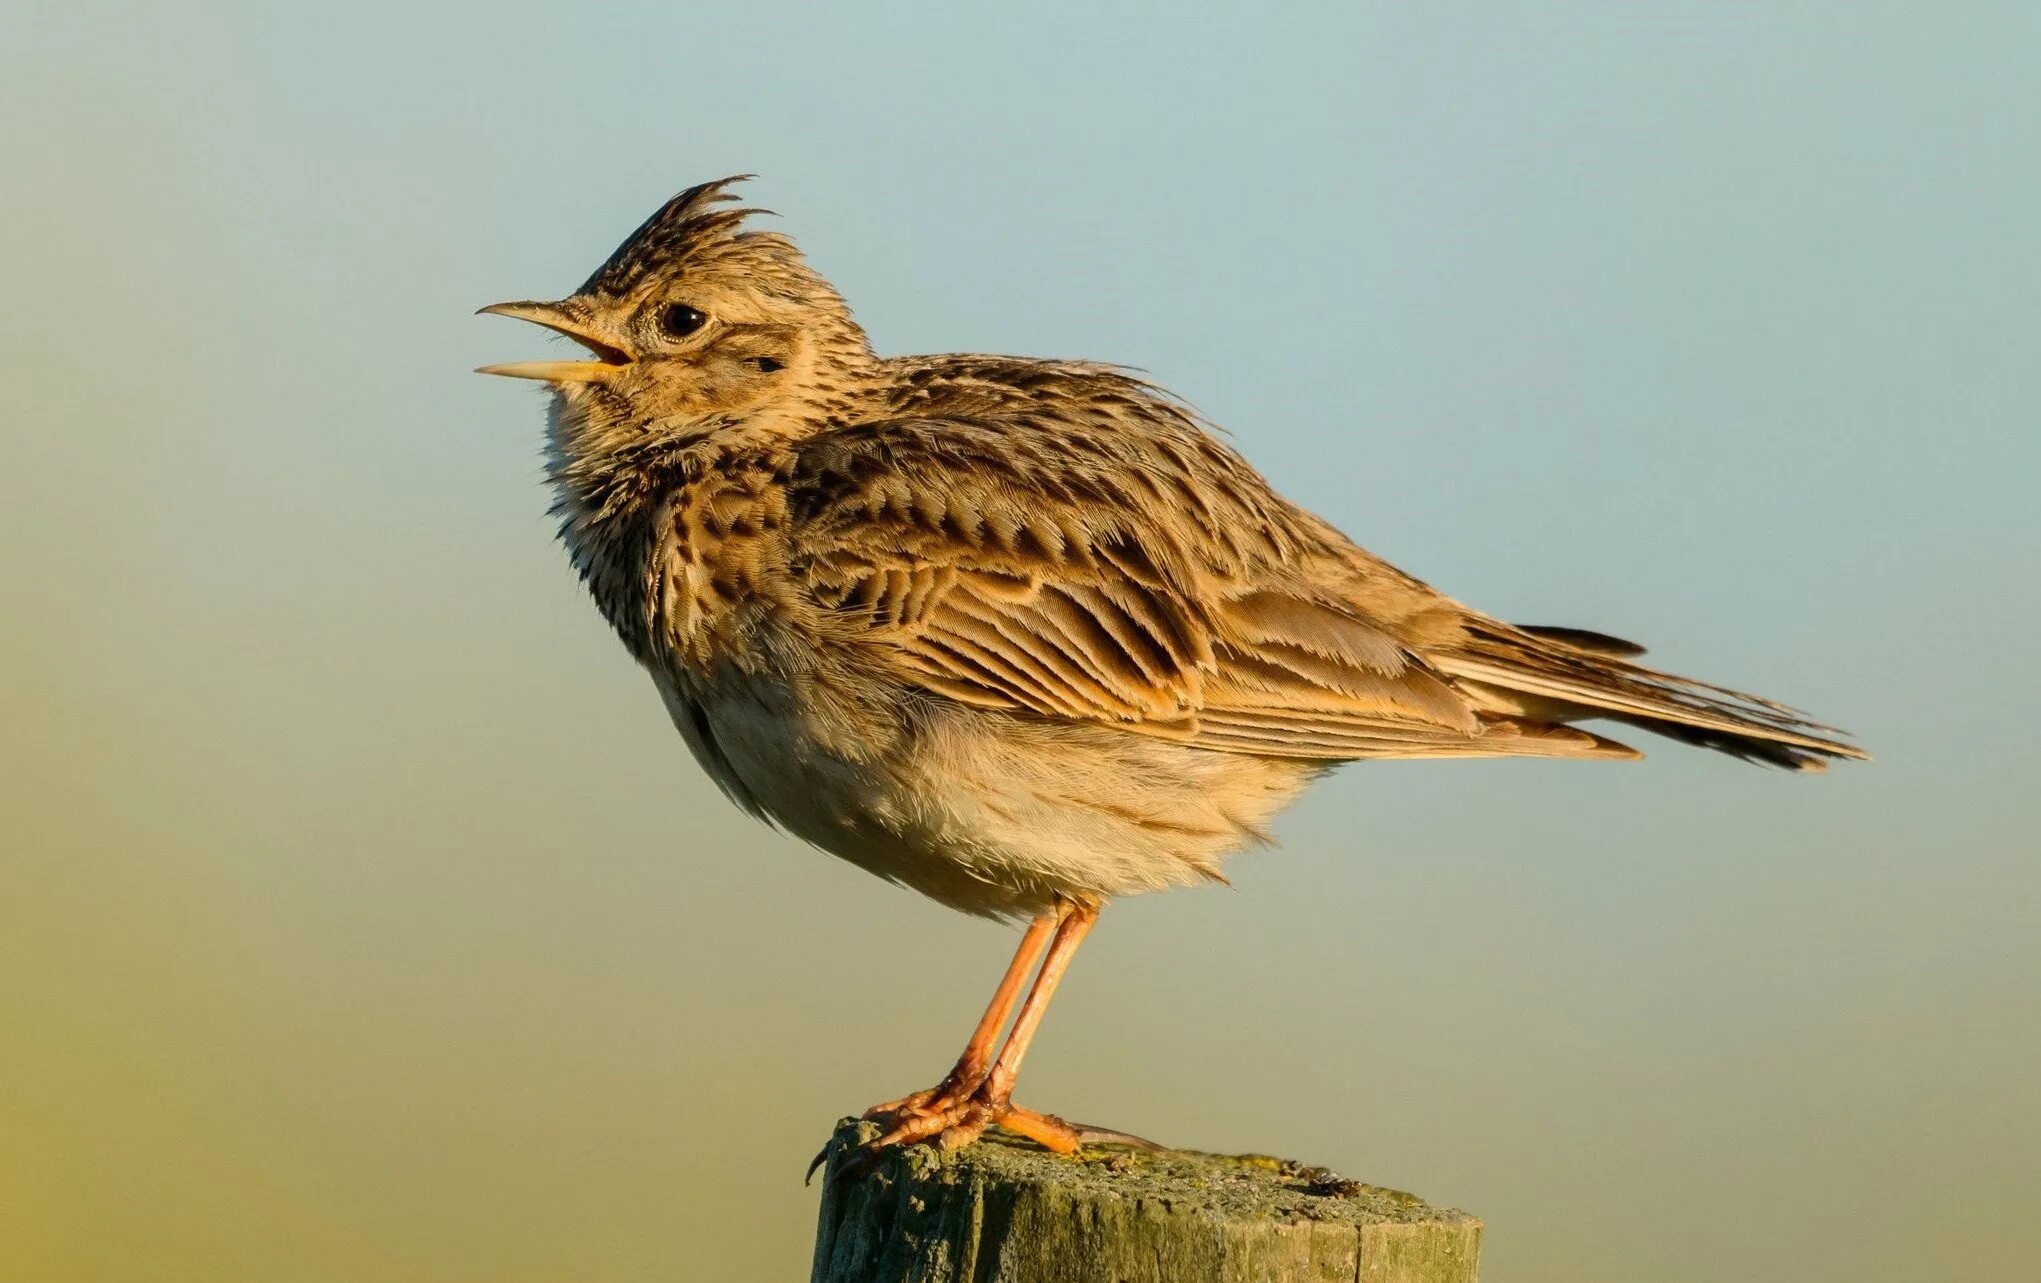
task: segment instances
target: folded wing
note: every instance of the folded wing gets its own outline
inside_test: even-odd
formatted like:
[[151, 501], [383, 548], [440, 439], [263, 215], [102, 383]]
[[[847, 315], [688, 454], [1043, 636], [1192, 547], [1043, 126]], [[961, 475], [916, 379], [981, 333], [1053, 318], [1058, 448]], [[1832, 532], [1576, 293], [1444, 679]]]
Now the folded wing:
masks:
[[[910, 685], [960, 703], [1022, 715], [1108, 724], [1213, 750], [1302, 759], [1487, 756], [1631, 757], [1635, 751], [1582, 731], [1483, 706], [1413, 644], [1452, 603], [1392, 571], [1360, 593], [1319, 584], [1311, 569], [1336, 552], [1233, 453], [1186, 425], [1076, 439], [1014, 423], [915, 419], [843, 429], [809, 442], [792, 483], [791, 506], [802, 526], [800, 574], [817, 602], [857, 641], [873, 645]], [[1341, 580], [1362, 571], [1347, 562]]]

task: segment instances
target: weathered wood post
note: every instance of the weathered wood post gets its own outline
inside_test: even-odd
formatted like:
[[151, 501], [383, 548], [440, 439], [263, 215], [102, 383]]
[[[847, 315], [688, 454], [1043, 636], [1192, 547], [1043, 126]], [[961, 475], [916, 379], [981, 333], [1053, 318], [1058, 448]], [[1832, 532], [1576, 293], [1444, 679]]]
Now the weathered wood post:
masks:
[[1321, 1169], [1261, 1156], [1220, 1156], [1184, 1151], [1089, 1148], [1076, 1158], [1060, 1158], [994, 1131], [974, 1146], [946, 1155], [919, 1148], [893, 1153], [863, 1176], [845, 1180], [838, 1173], [851, 1146], [873, 1134], [872, 1125], [846, 1120], [831, 1139], [811, 1283], [1318, 1283], [1476, 1283], [1481, 1222], [1463, 1212], [1432, 1207], [1412, 1195], [1348, 1181]]

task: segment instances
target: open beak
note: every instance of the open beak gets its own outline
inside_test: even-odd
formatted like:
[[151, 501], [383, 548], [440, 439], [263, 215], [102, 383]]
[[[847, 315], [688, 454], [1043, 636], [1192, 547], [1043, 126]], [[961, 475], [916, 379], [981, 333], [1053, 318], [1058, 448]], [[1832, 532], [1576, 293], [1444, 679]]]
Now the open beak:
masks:
[[629, 356], [595, 334], [589, 326], [564, 304], [517, 300], [480, 308], [476, 314], [494, 314], [532, 322], [569, 337], [590, 351], [596, 359], [581, 361], [533, 361], [490, 365], [477, 368], [478, 373], [539, 380], [551, 383], [600, 382], [614, 377], [630, 364]]

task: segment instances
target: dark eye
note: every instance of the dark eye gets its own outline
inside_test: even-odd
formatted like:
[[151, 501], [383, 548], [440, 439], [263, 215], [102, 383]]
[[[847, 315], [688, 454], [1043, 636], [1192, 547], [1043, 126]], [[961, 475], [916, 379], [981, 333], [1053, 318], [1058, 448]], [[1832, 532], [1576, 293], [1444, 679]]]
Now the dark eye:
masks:
[[692, 307], [684, 304], [672, 304], [665, 308], [659, 318], [660, 327], [666, 335], [676, 338], [684, 338], [694, 333], [706, 322], [707, 318], [703, 313]]

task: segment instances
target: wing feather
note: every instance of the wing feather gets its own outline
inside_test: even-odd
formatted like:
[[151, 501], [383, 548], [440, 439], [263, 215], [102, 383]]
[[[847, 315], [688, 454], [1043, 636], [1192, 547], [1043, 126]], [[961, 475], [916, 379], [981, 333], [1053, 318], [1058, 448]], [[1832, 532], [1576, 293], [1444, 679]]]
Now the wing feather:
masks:
[[1476, 613], [1356, 547], [1328, 523], [1281, 500], [1255, 471], [1163, 393], [1106, 367], [986, 358], [932, 358], [906, 416], [834, 428], [798, 443], [782, 482], [798, 560], [791, 568], [834, 631], [903, 682], [937, 698], [1018, 715], [1103, 724], [1217, 751], [1324, 761], [1366, 757], [1635, 757], [1633, 749], [1561, 723], [1607, 716], [1735, 755], [1805, 769], [1862, 753], [1784, 705], [1632, 664], [1637, 646], [1596, 632], [1555, 627], [1516, 628]]
[[1533, 753], [1572, 756], [1628, 753], [1582, 732], [1529, 732], [1524, 722], [1485, 722], [1472, 702], [1398, 637], [1393, 626], [1316, 585], [1302, 569], [1318, 538], [1244, 463], [1215, 443], [1174, 439], [1198, 431], [1188, 421], [1158, 413], [1145, 452], [1138, 437], [1073, 449], [1015, 423], [917, 419], [845, 429], [812, 443], [791, 484], [811, 591], [840, 619], [854, 619], [905, 679], [942, 698], [1027, 715], [1103, 723], [1219, 751], [1309, 759]]

